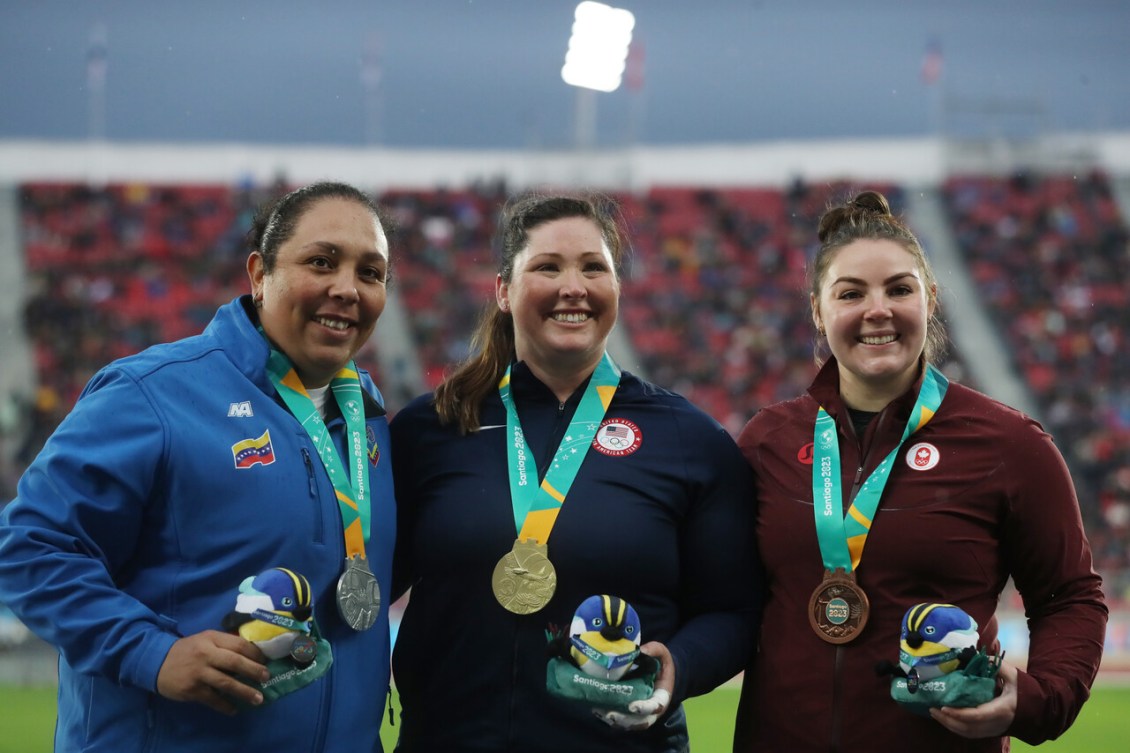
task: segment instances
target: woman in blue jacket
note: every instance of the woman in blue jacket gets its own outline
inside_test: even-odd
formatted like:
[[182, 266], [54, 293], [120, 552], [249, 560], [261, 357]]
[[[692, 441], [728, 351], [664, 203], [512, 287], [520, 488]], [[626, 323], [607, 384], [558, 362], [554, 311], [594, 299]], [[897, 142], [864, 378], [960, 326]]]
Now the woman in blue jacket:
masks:
[[[97, 374], [18, 484], [18, 497], [0, 514], [0, 601], [60, 652], [57, 751], [380, 751], [379, 728], [388, 687], [388, 622], [377, 591], [389, 592], [395, 520], [385, 413], [379, 391], [351, 359], [371, 334], [385, 304], [389, 246], [376, 208], [367, 196], [346, 184], [319, 183], [296, 190], [261, 212], [249, 237], [251, 293], [221, 307], [204, 333], [113, 362]], [[267, 661], [258, 644], [222, 627], [229, 612], [269, 613], [250, 578], [280, 566], [305, 579], [304, 603], [313, 602], [311, 619], [288, 608], [267, 617], [308, 636], [318, 652], [296, 655], [294, 667]]]
[[[681, 397], [620, 370], [605, 351], [619, 308], [621, 239], [608, 208], [582, 197], [530, 195], [510, 205], [504, 219], [495, 299], [476, 333], [477, 352], [431, 396], [424, 396], [400, 411], [392, 424], [399, 516], [396, 583], [412, 589], [397, 639], [393, 668], [403, 709], [398, 752], [477, 751], [652, 753], [684, 750], [688, 743], [682, 699], [707, 692], [739, 672], [753, 644], [758, 615], [752, 474], [724, 428]], [[621, 598], [637, 609], [644, 651], [661, 663], [653, 694], [620, 708], [553, 695], [547, 688], [548, 637], [568, 630], [578, 604], [599, 593]], [[585, 675], [566, 681], [594, 685]]]

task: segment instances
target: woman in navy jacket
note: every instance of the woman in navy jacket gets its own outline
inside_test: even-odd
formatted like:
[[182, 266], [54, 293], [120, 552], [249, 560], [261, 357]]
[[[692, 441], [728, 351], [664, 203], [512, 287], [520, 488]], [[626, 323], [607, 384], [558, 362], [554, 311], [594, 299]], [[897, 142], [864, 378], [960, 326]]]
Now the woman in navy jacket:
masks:
[[[520, 751], [680, 751], [688, 746], [682, 699], [709, 691], [741, 670], [758, 618], [751, 475], [734, 442], [721, 426], [681, 397], [619, 370], [606, 354], [607, 339], [619, 312], [621, 237], [606, 207], [584, 198], [526, 196], [507, 207], [495, 297], [475, 336], [477, 351], [430, 396], [423, 396], [398, 413], [392, 425], [400, 527], [397, 560], [397, 589], [412, 588], [394, 652], [394, 673], [403, 708], [399, 752]], [[547, 692], [547, 637], [568, 626], [582, 600], [596, 594], [619, 596], [638, 610], [645, 652], [658, 658], [662, 666], [654, 694], [625, 712], [598, 711], [581, 701], [560, 699]]]

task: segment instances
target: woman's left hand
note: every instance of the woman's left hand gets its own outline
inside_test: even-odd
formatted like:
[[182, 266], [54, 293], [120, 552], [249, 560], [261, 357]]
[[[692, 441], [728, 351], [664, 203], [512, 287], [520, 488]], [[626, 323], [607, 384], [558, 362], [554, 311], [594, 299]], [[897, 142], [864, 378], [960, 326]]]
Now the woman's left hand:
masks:
[[659, 660], [660, 668], [655, 681], [652, 694], [649, 698], [632, 702], [629, 706], [629, 712], [601, 710], [594, 710], [595, 715], [610, 726], [633, 731], [647, 730], [666, 711], [670, 703], [675, 681], [675, 670], [671, 654], [664, 644], [652, 641], [641, 646], [640, 651]]
[[1010, 727], [1015, 717], [1017, 705], [1017, 683], [1018, 671], [1016, 667], [1008, 663], [1002, 663], [998, 676], [1003, 682], [1002, 691], [997, 697], [979, 706], [968, 708], [953, 708], [949, 707], [930, 709], [930, 716], [951, 731], [960, 736], [973, 739], [1000, 736]]

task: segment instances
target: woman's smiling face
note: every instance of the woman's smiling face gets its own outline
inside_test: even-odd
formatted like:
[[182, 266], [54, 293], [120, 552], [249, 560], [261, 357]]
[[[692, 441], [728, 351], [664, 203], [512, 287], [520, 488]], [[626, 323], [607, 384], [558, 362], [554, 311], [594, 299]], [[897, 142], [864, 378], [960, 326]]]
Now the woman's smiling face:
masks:
[[368, 340], [385, 305], [388, 268], [388, 242], [379, 221], [365, 205], [347, 198], [327, 197], [310, 205], [295, 224], [293, 233], [279, 246], [272, 270], [267, 271], [262, 255], [254, 252], [248, 259], [248, 270], [264, 331], [273, 344], [289, 357], [305, 387], [324, 387]]
[[851, 407], [876, 410], [903, 393], [914, 381], [926, 341], [927, 325], [935, 307], [935, 292], [925, 284], [915, 257], [897, 242], [885, 239], [859, 239], [837, 250], [821, 281], [819, 296], [812, 299], [813, 319], [818, 329], [826, 332], [829, 347], [840, 368], [841, 394]]
[[533, 367], [551, 371], [569, 367], [580, 371], [593, 369], [603, 355], [608, 336], [617, 319], [620, 285], [611, 254], [596, 223], [586, 217], [567, 217], [546, 222], [529, 230], [527, 246], [514, 257], [513, 271], [510, 283], [498, 278], [496, 291], [499, 307], [513, 314], [516, 356]]

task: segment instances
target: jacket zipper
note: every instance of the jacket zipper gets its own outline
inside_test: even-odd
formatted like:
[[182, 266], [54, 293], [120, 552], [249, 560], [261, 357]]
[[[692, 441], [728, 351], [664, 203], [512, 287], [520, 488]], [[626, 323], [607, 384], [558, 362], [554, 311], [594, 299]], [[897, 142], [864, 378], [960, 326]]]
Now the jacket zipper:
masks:
[[322, 519], [322, 512], [318, 503], [317, 485], [315, 468], [308, 448], [303, 447], [301, 451], [308, 478], [308, 488], [310, 497], [313, 503], [313, 540], [320, 543], [324, 537]]
[[[837, 645], [835, 649], [833, 675], [832, 733], [831, 750], [835, 752], [840, 750], [840, 741], [842, 726], [841, 687], [842, 680], [841, 673], [841, 667], [844, 647]], [[859, 455], [859, 459], [852, 484], [851, 491], [845, 503], [850, 507], [858, 493], [863, 481], [863, 475], [870, 447], [865, 451], [862, 445], [863, 438], [856, 433], [853, 424], [849, 421], [850, 434], [855, 441]], [[881, 421], [887, 409], [885, 409], [871, 421]]]
[[[538, 482], [540, 483], [546, 476], [555, 456], [561, 440], [559, 434], [563, 435], [565, 432], [561, 427], [562, 422], [566, 408], [566, 402], [559, 402], [554, 424], [548, 436], [546, 450], [543, 454], [545, 466], [538, 465]], [[556, 438], [557, 445], [552, 444]]]

